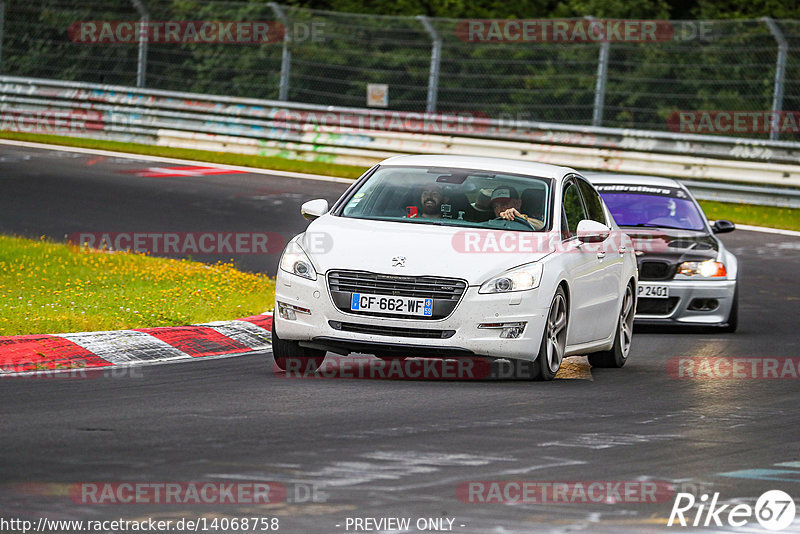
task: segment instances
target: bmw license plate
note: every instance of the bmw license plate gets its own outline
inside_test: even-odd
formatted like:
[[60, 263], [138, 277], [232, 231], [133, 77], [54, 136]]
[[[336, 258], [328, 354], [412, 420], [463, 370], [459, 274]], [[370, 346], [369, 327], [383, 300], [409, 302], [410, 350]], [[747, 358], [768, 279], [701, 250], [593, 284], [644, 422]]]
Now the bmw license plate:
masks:
[[351, 299], [351, 311], [367, 311], [375, 313], [396, 314], [414, 316], [421, 316], [428, 317], [432, 316], [433, 302], [433, 298], [418, 298], [391, 296], [376, 295], [359, 293], [353, 293]]
[[638, 296], [641, 298], [655, 298], [664, 299], [669, 298], [669, 287], [665, 285], [650, 285], [642, 283], [638, 288]]

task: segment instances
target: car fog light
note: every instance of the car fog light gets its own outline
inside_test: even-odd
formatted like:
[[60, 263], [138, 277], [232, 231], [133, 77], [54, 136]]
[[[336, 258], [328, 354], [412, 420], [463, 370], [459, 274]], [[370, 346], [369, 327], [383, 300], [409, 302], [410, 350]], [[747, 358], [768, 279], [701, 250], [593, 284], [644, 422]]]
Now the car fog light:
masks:
[[278, 301], [278, 308], [279, 316], [283, 319], [292, 321], [296, 320], [296, 313], [311, 314], [310, 309], [305, 308], [285, 303]]
[[293, 309], [291, 309], [288, 305], [279, 302], [278, 304], [279, 316], [283, 319], [292, 321], [296, 320], [296, 315]]
[[719, 305], [718, 299], [709, 299], [697, 298], [693, 299], [687, 309], [693, 311], [697, 311], [706, 312], [713, 311], [717, 309]]
[[479, 324], [478, 328], [483, 329], [501, 329], [500, 338], [515, 339], [521, 336], [526, 326], [527, 322], [512, 322], [508, 323], [483, 323]]
[[504, 326], [501, 332], [500, 337], [502, 338], [515, 339], [521, 336], [525, 328], [526, 323], [522, 322], [520, 323], [509, 323]]

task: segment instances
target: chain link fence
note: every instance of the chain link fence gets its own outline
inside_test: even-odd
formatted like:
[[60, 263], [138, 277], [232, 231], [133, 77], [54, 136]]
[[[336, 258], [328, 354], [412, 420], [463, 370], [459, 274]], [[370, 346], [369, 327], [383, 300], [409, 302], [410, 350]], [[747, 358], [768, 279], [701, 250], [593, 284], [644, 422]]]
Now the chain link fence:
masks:
[[[326, 12], [263, 2], [233, 2], [198, 0], [8, 0], [0, 2], [3, 17], [0, 74], [70, 80], [349, 107], [365, 107], [368, 83], [388, 85], [388, 109], [476, 114], [493, 118], [654, 130], [666, 130], [800, 141], [800, 124], [773, 132], [746, 117], [741, 128], [732, 127], [730, 115], [712, 114], [704, 118], [698, 111], [761, 113], [784, 110], [781, 120], [795, 121], [794, 110], [800, 110], [800, 20], [659, 21], [655, 39], [615, 37], [602, 20], [605, 39], [582, 38], [574, 29], [593, 30], [588, 19], [558, 21], [570, 31], [545, 35], [550, 21], [475, 21]], [[285, 31], [258, 42], [246, 42], [233, 26], [232, 39], [197, 39], [185, 31], [190, 21], [213, 24], [217, 29], [226, 23], [280, 23]], [[120, 30], [125, 24], [144, 21], [164, 31], [168, 22], [179, 22], [180, 31], [170, 38]], [[538, 28], [533, 39], [519, 38], [519, 30], [529, 24]], [[640, 28], [651, 21], [637, 21]]]

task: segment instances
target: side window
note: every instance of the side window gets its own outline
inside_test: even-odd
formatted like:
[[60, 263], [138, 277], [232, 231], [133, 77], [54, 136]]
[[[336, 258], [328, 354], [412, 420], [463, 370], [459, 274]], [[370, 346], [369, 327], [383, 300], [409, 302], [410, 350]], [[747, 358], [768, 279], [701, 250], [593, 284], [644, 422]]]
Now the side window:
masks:
[[602, 200], [596, 191], [586, 182], [582, 180], [577, 180], [580, 189], [588, 212], [588, 218], [592, 220], [603, 224], [607, 224], [602, 204]]
[[587, 218], [583, 208], [578, 188], [573, 181], [569, 181], [564, 189], [563, 196], [563, 210], [567, 225], [567, 229], [569, 233], [568, 237], [574, 236], [577, 232], [577, 228], [580, 221]]

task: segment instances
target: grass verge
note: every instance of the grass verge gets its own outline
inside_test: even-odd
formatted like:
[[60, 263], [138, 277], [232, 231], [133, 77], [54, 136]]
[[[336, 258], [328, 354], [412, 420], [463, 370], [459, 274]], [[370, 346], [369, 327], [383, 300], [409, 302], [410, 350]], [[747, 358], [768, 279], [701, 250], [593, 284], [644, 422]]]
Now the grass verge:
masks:
[[[319, 174], [349, 178], [357, 178], [365, 171], [363, 167], [342, 165], [324, 162], [293, 160], [281, 157], [256, 156], [140, 144], [53, 135], [20, 132], [0, 131], [0, 138], [115, 151], [217, 163], [314, 174]], [[699, 201], [709, 219], [726, 219], [738, 223], [800, 231], [800, 209], [782, 208], [710, 201]]]
[[132, 143], [55, 135], [5, 131], [0, 131], [0, 138], [16, 140], [122, 152], [216, 163], [312, 174], [316, 174], [352, 178], [358, 178], [367, 170], [363, 167], [337, 164], [325, 162], [296, 160], [275, 156], [262, 156], [169, 147]]
[[107, 330], [180, 325], [239, 318], [263, 312], [271, 307], [274, 296], [274, 280], [266, 276], [240, 272], [229, 264], [209, 265], [191, 261], [157, 258], [140, 254], [116, 252], [112, 253], [45, 241], [36, 241], [18, 237], [0, 236], [0, 335], [16, 335]]
[[800, 231], [800, 209], [774, 207], [768, 206], [753, 206], [755, 205], [700, 200], [700, 204], [709, 219], [713, 220], [722, 219], [730, 220], [736, 223]]

